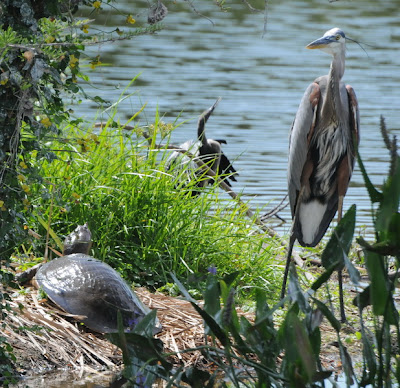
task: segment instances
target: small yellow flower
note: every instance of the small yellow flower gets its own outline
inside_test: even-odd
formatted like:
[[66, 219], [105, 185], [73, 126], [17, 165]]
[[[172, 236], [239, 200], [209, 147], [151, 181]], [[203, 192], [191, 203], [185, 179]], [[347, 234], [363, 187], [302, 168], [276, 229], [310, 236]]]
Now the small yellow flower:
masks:
[[45, 38], [45, 42], [48, 43], [53, 43], [55, 41], [55, 37], [53, 36], [48, 36]]
[[1, 209], [4, 205], [4, 201], [0, 200], [0, 207]]
[[29, 168], [28, 167], [24, 161], [21, 161], [19, 164], [21, 168], [25, 169]]
[[17, 177], [20, 182], [25, 182], [26, 181], [26, 177], [24, 175], [20, 174], [17, 176]]
[[74, 192], [73, 194], [72, 192], [72, 196], [76, 199], [77, 199], [77, 200], [81, 198], [82, 197], [78, 194]]
[[62, 207], [61, 209], [60, 207], [60, 212], [62, 213], [66, 213], [67, 211], [67, 209]]
[[24, 230], [25, 230], [29, 229], [28, 225], [25, 225], [23, 226]]
[[0, 80], [0, 85], [4, 85], [7, 84], [8, 80], [9, 79], [5, 77]]
[[25, 198], [23, 201], [24, 206], [24, 210], [26, 210], [26, 212], [31, 204], [29, 200]]
[[101, 1], [96, 1], [92, 3], [92, 4], [95, 9], [99, 9], [101, 6]]
[[100, 56], [97, 56], [94, 60], [90, 62], [90, 65], [91, 69], [95, 69], [97, 66], [101, 65], [101, 61], [99, 60]]
[[46, 128], [49, 128], [51, 126], [51, 122], [49, 118], [47, 117], [44, 118], [40, 121], [42, 125], [43, 124]]
[[137, 21], [131, 16], [133, 15], [128, 15], [127, 19], [126, 17], [126, 22], [130, 24], [133, 24]]
[[98, 136], [96, 134], [92, 133], [92, 135], [91, 133], [89, 137], [90, 139], [90, 140], [97, 144], [101, 144], [100, 143]]
[[81, 30], [85, 33], [89, 33], [88, 32], [89, 25], [85, 24], [86, 25], [81, 26]]
[[28, 194], [30, 191], [30, 187], [26, 184], [22, 184], [21, 187], [22, 188], [24, 192]]
[[70, 59], [69, 64], [71, 68], [75, 68], [79, 59], [74, 56], [74, 55], [73, 53], [70, 57]]

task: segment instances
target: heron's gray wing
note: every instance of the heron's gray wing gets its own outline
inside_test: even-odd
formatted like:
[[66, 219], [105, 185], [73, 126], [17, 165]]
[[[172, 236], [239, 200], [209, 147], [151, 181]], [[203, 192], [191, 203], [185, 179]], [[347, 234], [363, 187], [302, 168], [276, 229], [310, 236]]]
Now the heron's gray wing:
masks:
[[[228, 175], [228, 178], [233, 181], [236, 181], [235, 175], [237, 175], [238, 174], [233, 166], [229, 160], [223, 152], [221, 152], [220, 159], [219, 170], [221, 175]], [[224, 181], [230, 186], [231, 186], [228, 180]]]
[[296, 203], [301, 187], [301, 178], [307, 159], [309, 144], [315, 125], [316, 115], [321, 94], [318, 83], [312, 83], [306, 90], [303, 96], [291, 128], [289, 143], [288, 179], [288, 188], [292, 217], [294, 216]]
[[[347, 95], [348, 93], [349, 109], [349, 118], [350, 130], [352, 135], [353, 145], [355, 149], [358, 145], [360, 140], [360, 123], [359, 110], [357, 98], [354, 89], [350, 85], [346, 85]], [[355, 154], [353, 151], [352, 160], [352, 166], [354, 166]]]
[[197, 180], [196, 173], [197, 169], [198, 171], [198, 166], [195, 160], [199, 155], [199, 150], [201, 146], [201, 142], [189, 140], [179, 146], [180, 149], [188, 151], [190, 153], [190, 157], [188, 154], [176, 151], [172, 152], [166, 162], [166, 170], [172, 173], [175, 178], [177, 182], [175, 187], [184, 187], [192, 181]]

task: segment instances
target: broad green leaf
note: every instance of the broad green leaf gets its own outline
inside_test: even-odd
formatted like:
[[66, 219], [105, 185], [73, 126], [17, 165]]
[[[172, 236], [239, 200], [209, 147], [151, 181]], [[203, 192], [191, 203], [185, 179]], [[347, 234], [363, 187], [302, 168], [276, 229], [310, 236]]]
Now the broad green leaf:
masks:
[[371, 304], [370, 291], [370, 285], [368, 285], [361, 293], [357, 294], [357, 295], [353, 300], [353, 304], [358, 307], [359, 307], [360, 310], [364, 310], [363, 309]]
[[324, 284], [328, 281], [332, 273], [336, 270], [339, 263], [340, 262], [336, 262], [332, 264], [331, 265], [331, 266], [324, 271], [314, 282], [311, 287], [312, 290], [316, 291]]
[[220, 284], [218, 280], [215, 276], [208, 276], [206, 283], [206, 288], [204, 292], [204, 310], [209, 314], [214, 317], [221, 310], [220, 299]]
[[133, 332], [137, 334], [151, 337], [153, 335], [156, 324], [157, 314], [157, 310], [153, 309], [140, 321], [138, 322], [134, 328]]
[[365, 261], [370, 280], [370, 285], [369, 290], [371, 298], [371, 302], [373, 309], [373, 314], [378, 315], [385, 316], [389, 324], [396, 324], [395, 314], [392, 296], [388, 288], [388, 281], [386, 272], [383, 261], [383, 257], [373, 252], [365, 251]]
[[396, 379], [399, 383], [400, 379], [400, 357], [396, 357], [396, 366], [395, 373]]
[[[229, 287], [223, 280], [220, 280], [218, 283], [219, 289], [217, 289], [217, 291], [219, 290], [219, 292], [221, 300], [222, 303], [225, 304], [230, 293], [233, 288]], [[215, 296], [215, 292], [213, 295], [214, 299], [216, 299]], [[207, 282], [208, 284], [208, 280], [207, 278]]]
[[240, 315], [240, 324], [239, 322], [239, 318], [236, 319], [238, 320], [237, 325], [233, 326], [231, 330], [231, 333], [235, 341], [234, 347], [239, 350], [240, 353], [245, 354], [253, 351], [250, 343], [248, 339], [248, 330], [251, 326], [250, 322], [244, 317]]
[[190, 387], [195, 388], [203, 388], [208, 380], [209, 380], [211, 376], [210, 375], [207, 371], [201, 370], [194, 366], [189, 366], [191, 367], [186, 368], [182, 377], [182, 381], [183, 381], [190, 385]]
[[334, 315], [326, 305], [317, 299], [312, 297], [312, 299], [317, 306], [317, 307], [330, 323], [337, 333], [339, 333], [341, 329], [341, 323], [336, 319]]
[[358, 270], [357, 269], [349, 259], [347, 254], [343, 253], [343, 258], [345, 265], [346, 268], [348, 272], [350, 279], [354, 285], [358, 285], [361, 279], [361, 276]]
[[347, 386], [352, 386], [354, 383], [353, 377], [354, 375], [354, 371], [351, 357], [348, 352], [346, 347], [342, 345], [341, 340], [337, 343], [339, 344], [339, 348], [342, 364], [343, 371], [346, 378], [346, 382]]
[[354, 233], [356, 212], [356, 206], [352, 205], [335, 228], [330, 239], [327, 244], [322, 254], [321, 259], [324, 268], [330, 268], [332, 264], [339, 263], [340, 267], [343, 267], [345, 263], [343, 257], [348, 254], [352, 241]]
[[307, 333], [303, 325], [294, 310], [290, 309], [287, 314], [284, 321], [281, 333], [282, 334], [281, 339], [283, 347], [285, 350], [285, 357], [288, 365], [295, 370], [296, 377], [292, 375], [292, 378], [296, 378], [296, 380], [301, 377], [304, 383], [310, 383], [316, 371], [316, 364], [311, 344]]
[[[394, 175], [388, 177], [383, 186], [383, 198], [376, 216], [375, 226], [378, 233], [379, 233], [380, 241], [386, 240], [388, 231], [389, 225], [394, 214], [398, 212], [400, 200], [400, 168], [398, 168], [394, 171]], [[400, 162], [400, 158], [399, 158], [398, 165]]]
[[317, 308], [315, 309], [314, 309], [310, 315], [309, 324], [310, 330], [313, 331], [317, 328], [319, 328], [321, 323], [323, 319], [323, 315], [321, 311]]
[[120, 311], [117, 312], [117, 319], [118, 333], [108, 333], [106, 336], [112, 343], [121, 348], [123, 355], [123, 360], [125, 365], [131, 365], [133, 357], [145, 362], [155, 365], [159, 360], [165, 368], [171, 368], [171, 365], [160, 357], [159, 351], [162, 351], [163, 347], [162, 341], [151, 336], [146, 336], [135, 333], [128, 333], [124, 332], [124, 328]]
[[313, 377], [312, 382], [321, 382], [325, 381], [331, 376], [333, 372], [331, 371], [317, 371]]
[[305, 313], [309, 312], [311, 309], [309, 304], [300, 286], [295, 266], [292, 262], [290, 265], [290, 270], [289, 277], [290, 279], [288, 287], [288, 294], [293, 302], [297, 303], [300, 309]]
[[[234, 314], [236, 313], [235, 306], [235, 299], [234, 301], [235, 294], [235, 290], [234, 288], [230, 288], [228, 294], [224, 299], [224, 305], [221, 316], [221, 322], [223, 327], [229, 327], [233, 330], [234, 320]], [[222, 282], [221, 283], [225, 285], [225, 284], [226, 283]]]
[[398, 212], [397, 212], [392, 215], [389, 225], [388, 232], [388, 239], [389, 245], [396, 249], [395, 250], [392, 254], [395, 255], [399, 258], [400, 254], [400, 213]]
[[389, 291], [387, 290], [387, 286], [385, 269], [383, 263], [383, 257], [373, 252], [365, 251], [365, 261], [371, 283], [369, 288], [372, 306], [373, 306], [373, 311], [375, 315], [383, 315], [386, 307], [387, 300], [389, 296]]
[[310, 333], [309, 337], [310, 341], [314, 354], [315, 358], [319, 357], [320, 352], [321, 348], [321, 333], [319, 327], [317, 327]]
[[380, 255], [385, 256], [396, 256], [396, 257], [400, 256], [400, 241], [398, 237], [400, 235], [400, 231], [397, 232], [398, 225], [396, 225], [398, 220], [396, 214], [392, 217], [392, 221], [394, 217], [394, 222], [389, 225], [389, 229], [387, 237], [387, 240], [376, 243], [372, 245], [370, 244], [361, 237], [357, 237], [357, 243], [364, 248], [369, 251], [374, 252]]
[[203, 319], [210, 329], [215, 336], [216, 336], [223, 346], [227, 346], [231, 344], [227, 336], [224, 331], [221, 327], [214, 319], [214, 318], [205, 311], [198, 306], [196, 302], [191, 302], [191, 303], [194, 308], [199, 314]]
[[[181, 292], [185, 297], [192, 305], [195, 309], [201, 316], [205, 322], [206, 326], [206, 331], [210, 330], [220, 341], [225, 347], [229, 342], [228, 338], [223, 330], [212, 316], [198, 306], [196, 301], [193, 299], [185, 288], [172, 272], [171, 276], [179, 288]], [[213, 297], [217, 299], [219, 304], [219, 289], [218, 292], [217, 297], [213, 294], [212, 289], [215, 293], [215, 285], [218, 286], [218, 282], [214, 283], [210, 279], [209, 287], [210, 297]], [[215, 307], [213, 304], [213, 308]]]
[[228, 287], [231, 286], [234, 281], [241, 272], [242, 271], [235, 271], [235, 272], [225, 275], [222, 279], [226, 284]]
[[376, 358], [373, 345], [369, 339], [369, 335], [365, 332], [365, 328], [363, 326], [362, 328], [362, 334], [363, 352], [363, 356], [366, 363], [368, 367], [368, 378], [367, 376], [363, 376], [363, 380], [364, 380], [370, 384], [373, 382], [374, 377], [376, 373], [377, 367], [376, 362]]
[[363, 163], [359, 153], [357, 151], [357, 161], [363, 177], [365, 185], [369, 194], [370, 199], [372, 203], [381, 202], [383, 198], [383, 197], [382, 193], [377, 190], [370, 180]]
[[189, 301], [195, 303], [196, 303], [194, 299], [191, 297], [189, 293], [179, 280], [177, 278], [174, 273], [170, 273], [171, 276], [174, 282], [178, 287], [183, 296]]
[[259, 289], [256, 289], [256, 296], [255, 294], [256, 300], [256, 311], [255, 322], [256, 322], [261, 319], [264, 318], [265, 314], [269, 312], [270, 311], [269, 307], [267, 303], [266, 294], [265, 292]]

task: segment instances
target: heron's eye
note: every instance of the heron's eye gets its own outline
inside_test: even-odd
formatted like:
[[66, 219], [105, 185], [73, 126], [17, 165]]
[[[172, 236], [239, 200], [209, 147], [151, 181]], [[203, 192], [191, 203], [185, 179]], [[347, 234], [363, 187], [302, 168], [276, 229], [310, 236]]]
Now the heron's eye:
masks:
[[339, 35], [336, 35], [336, 40], [340, 40], [341, 36], [342, 35], [337, 34]]

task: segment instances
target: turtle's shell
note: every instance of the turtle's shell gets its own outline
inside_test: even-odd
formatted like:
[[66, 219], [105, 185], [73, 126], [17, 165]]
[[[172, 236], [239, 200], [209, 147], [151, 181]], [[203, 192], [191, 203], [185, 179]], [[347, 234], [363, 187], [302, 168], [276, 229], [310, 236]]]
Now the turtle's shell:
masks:
[[36, 280], [39, 285], [47, 294], [51, 300], [67, 312], [71, 314], [86, 316], [82, 320], [86, 326], [95, 331], [104, 333], [117, 331], [117, 311], [121, 311], [124, 327], [128, 330], [136, 325], [150, 310], [144, 306], [136, 295], [116, 271], [107, 264], [83, 253], [74, 253], [53, 260], [43, 265], [36, 274]]

